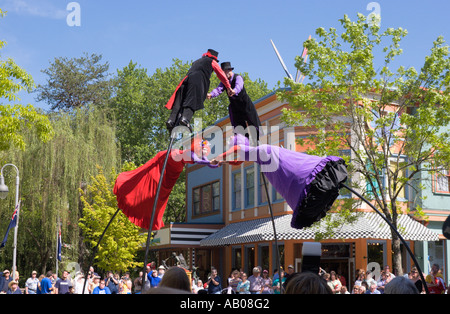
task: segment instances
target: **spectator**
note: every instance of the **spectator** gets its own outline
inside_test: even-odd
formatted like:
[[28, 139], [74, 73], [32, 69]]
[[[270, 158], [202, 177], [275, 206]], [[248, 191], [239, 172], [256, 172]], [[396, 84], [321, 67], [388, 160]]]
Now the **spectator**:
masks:
[[8, 270], [4, 270], [3, 275], [4, 276], [0, 277], [0, 293], [6, 293], [8, 290], [8, 286], [12, 279], [10, 275], [10, 271]]
[[367, 270], [366, 275], [365, 283], [366, 282], [367, 283], [367, 287], [370, 288], [373, 283], [377, 284], [377, 282], [374, 278], [374, 276], [371, 271]]
[[94, 289], [99, 286], [100, 278], [100, 276], [96, 275], [95, 274], [92, 280], [93, 281], [88, 282], [89, 287], [88, 288], [90, 294], [92, 294]]
[[83, 294], [83, 286], [84, 288], [84, 294], [89, 294], [88, 287], [88, 283], [84, 284], [85, 282], [84, 274], [82, 272], [78, 272], [75, 277], [74, 283], [75, 289], [74, 293], [77, 294]]
[[360, 293], [358, 294], [366, 294], [367, 288], [366, 289], [367, 283], [362, 282], [364, 283], [360, 286]]
[[246, 273], [242, 273], [241, 277], [241, 281], [238, 284], [236, 289], [239, 294], [250, 294], [250, 290], [249, 292], [250, 287], [250, 283], [248, 279], [247, 280], [247, 275]]
[[337, 275], [335, 271], [331, 271], [330, 274], [330, 280], [328, 283], [334, 294], [339, 294], [341, 290], [342, 285], [340, 281], [337, 277]]
[[393, 279], [388, 283], [386, 285], [384, 292], [386, 294], [418, 294], [418, 291], [415, 285], [408, 278], [401, 276], [400, 277], [396, 277]]
[[162, 280], [159, 276], [158, 278], [157, 270], [151, 270], [151, 272], [146, 276], [149, 276], [148, 279], [150, 283], [150, 287], [153, 288], [157, 287], [161, 281]]
[[382, 295], [384, 292], [384, 290], [386, 285], [389, 281], [387, 280], [387, 276], [384, 270], [383, 272], [382, 270], [379, 281], [377, 283], [377, 288], [380, 292]]
[[113, 273], [112, 271], [108, 271], [106, 274], [105, 283], [105, 287], [106, 287], [110, 290], [111, 294], [117, 294], [118, 292], [118, 287], [119, 281], [115, 278]]
[[386, 277], [390, 280], [391, 280], [396, 277], [393, 273], [390, 272], [390, 267], [389, 265], [385, 265], [384, 270], [385, 274], [386, 272]]
[[92, 293], [93, 294], [111, 294], [111, 292], [109, 288], [105, 286], [105, 280], [101, 279], [99, 283], [99, 286], [95, 287]]
[[176, 266], [169, 268], [165, 273], [159, 284], [158, 289], [159, 287], [170, 288], [190, 292], [191, 292], [191, 285], [188, 277], [185, 270], [186, 269]]
[[161, 265], [158, 267], [158, 277], [162, 279], [163, 275], [164, 277], [165, 271], [165, 267]]
[[36, 294], [42, 294], [41, 289], [41, 283], [43, 278], [44, 278], [46, 277], [42, 274], [41, 274], [38, 279], [39, 280]]
[[261, 293], [264, 294], [273, 294], [272, 284], [272, 280], [271, 279], [268, 275], [268, 271], [267, 270], [263, 270], [262, 275], [262, 289]]
[[129, 272], [125, 272], [125, 274], [122, 278], [122, 279], [126, 285], [130, 294], [131, 294], [132, 288], [132, 281], [130, 277], [130, 273]]
[[7, 295], [8, 294], [22, 294], [21, 290], [18, 287], [18, 282], [14, 281], [10, 281], [8, 285]]
[[133, 281], [134, 287], [134, 293], [137, 294], [141, 294], [142, 292], [142, 279], [143, 273], [141, 270], [139, 273], [139, 276], [135, 278], [134, 283]]
[[411, 278], [410, 279], [414, 284], [418, 290], [419, 293], [423, 293], [424, 292], [424, 288], [422, 280], [420, 278], [419, 273], [417, 269], [417, 267], [413, 267], [411, 270], [410, 274], [409, 274]]
[[361, 286], [356, 284], [355, 284], [352, 291], [352, 294], [361, 294]]
[[263, 281], [261, 275], [261, 269], [259, 266], [255, 266], [257, 267], [254, 267], [252, 273], [253, 273], [248, 279], [248, 280], [250, 283], [250, 285], [249, 290], [251, 294], [260, 294], [262, 290], [263, 286]]
[[240, 272], [237, 269], [232, 272], [231, 277], [229, 281], [229, 292], [230, 294], [235, 293], [237, 293], [237, 286], [241, 280], [240, 276]]
[[31, 277], [27, 279], [27, 280], [25, 284], [25, 294], [36, 294], [37, 292], [38, 287], [39, 283], [39, 279], [37, 277], [37, 273], [36, 271], [32, 271]]
[[69, 272], [65, 270], [64, 269], [62, 276], [62, 278], [59, 278], [56, 282], [54, 286], [55, 288], [55, 294], [67, 294], [67, 291], [68, 293], [70, 287], [72, 287], [72, 283], [70, 279], [69, 277], [68, 279]]
[[368, 292], [367, 290], [366, 294], [381, 294], [381, 293], [377, 288], [377, 283], [373, 282], [372, 282], [370, 286]]
[[442, 277], [442, 275], [439, 271], [439, 265], [437, 264], [433, 264], [431, 268], [430, 274], [425, 278], [427, 285], [430, 294], [442, 294], [444, 293], [446, 289], [444, 281]]
[[287, 273], [285, 275], [285, 283], [283, 285], [284, 290], [286, 287], [287, 282], [288, 282], [290, 277], [294, 274], [294, 269], [293, 265], [289, 265], [287, 269]]
[[354, 285], [361, 286], [363, 282], [364, 282], [366, 278], [364, 269], [359, 269], [356, 274], [356, 280], [354, 284]]
[[149, 279], [151, 277], [152, 271], [151, 267], [151, 263], [148, 263], [145, 270], [146, 272], [146, 276], [144, 278], [145, 281], [143, 287], [143, 291], [146, 291], [150, 289], [151, 287], [151, 285]]
[[220, 294], [222, 291], [222, 282], [218, 274], [217, 273], [217, 268], [216, 270], [213, 266], [211, 269], [211, 275], [206, 283], [208, 286], [208, 294]]
[[286, 284], [286, 294], [333, 294], [333, 292], [328, 284], [325, 279], [317, 274], [309, 272], [304, 272], [300, 273], [295, 273]]
[[198, 279], [196, 284], [192, 286], [192, 292], [197, 295], [200, 290], [204, 290], [203, 283], [201, 279]]
[[41, 294], [51, 294], [54, 289], [52, 285], [51, 278], [53, 277], [53, 273], [50, 271], [49, 270], [46, 274], [46, 275], [41, 281]]
[[350, 294], [347, 289], [347, 287], [343, 285], [341, 288], [341, 290], [340, 294]]
[[[277, 278], [273, 280], [272, 288], [273, 287], [274, 294], [281, 294], [281, 291], [282, 287], [280, 285], [280, 278]], [[283, 270], [280, 274], [281, 280], [281, 284], [284, 284], [286, 280], [284, 275], [285, 275]]]

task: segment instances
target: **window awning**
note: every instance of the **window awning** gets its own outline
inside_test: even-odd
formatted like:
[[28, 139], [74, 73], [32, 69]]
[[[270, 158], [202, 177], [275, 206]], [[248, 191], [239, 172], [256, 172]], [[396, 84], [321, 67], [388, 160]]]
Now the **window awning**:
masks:
[[[200, 246], [222, 246], [274, 240], [272, 223], [270, 218], [257, 219], [230, 224], [200, 241]], [[332, 239], [358, 239], [363, 238], [386, 239], [392, 239], [391, 232], [389, 225], [376, 213], [361, 213], [355, 223], [351, 224], [343, 225], [335, 231], [335, 235]], [[274, 218], [277, 235], [279, 241], [288, 240], [313, 240], [317, 231], [323, 230], [323, 222], [317, 227], [313, 227], [301, 229], [296, 229], [289, 226], [293, 215], [282, 215]], [[398, 228], [400, 233], [406, 241], [439, 241], [439, 235], [435, 232], [427, 228], [407, 215], [399, 215], [398, 220]], [[337, 215], [332, 212], [327, 215]]]

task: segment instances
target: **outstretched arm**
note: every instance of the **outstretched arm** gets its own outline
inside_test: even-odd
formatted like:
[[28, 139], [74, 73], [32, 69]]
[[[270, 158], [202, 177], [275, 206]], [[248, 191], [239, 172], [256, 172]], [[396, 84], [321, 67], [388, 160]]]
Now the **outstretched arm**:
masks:
[[233, 155], [241, 149], [240, 146], [236, 145], [235, 145], [228, 150], [222, 154], [217, 156], [217, 157], [212, 160], [211, 159], [211, 164], [218, 164], [219, 166], [225, 163], [228, 163], [232, 165], [239, 165], [244, 161], [234, 161], [236, 160], [228, 161], [226, 160], [228, 155]]

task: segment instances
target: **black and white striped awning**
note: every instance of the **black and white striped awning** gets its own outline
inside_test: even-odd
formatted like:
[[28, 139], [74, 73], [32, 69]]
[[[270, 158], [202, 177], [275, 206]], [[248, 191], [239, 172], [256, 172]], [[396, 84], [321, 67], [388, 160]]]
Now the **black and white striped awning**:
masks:
[[217, 231], [217, 229], [212, 229], [204, 228], [206, 229], [194, 228], [186, 228], [172, 227], [170, 230], [170, 244], [175, 245], [191, 245], [196, 246], [200, 245], [200, 241], [205, 238], [209, 236]]
[[[201, 246], [222, 246], [274, 240], [272, 223], [270, 217], [229, 224], [215, 233], [199, 241]], [[377, 213], [360, 213], [355, 223], [346, 225], [341, 225], [335, 232], [333, 239], [358, 239], [362, 238], [385, 239], [391, 239], [392, 237], [389, 225]], [[319, 226], [301, 229], [295, 229], [290, 226], [292, 215], [275, 216], [275, 224], [278, 240], [314, 240], [316, 232], [324, 230], [322, 222]], [[439, 241], [439, 235], [413, 219], [407, 215], [399, 215], [398, 220], [398, 230], [405, 240], [420, 241]], [[332, 213], [330, 215], [337, 215]]]

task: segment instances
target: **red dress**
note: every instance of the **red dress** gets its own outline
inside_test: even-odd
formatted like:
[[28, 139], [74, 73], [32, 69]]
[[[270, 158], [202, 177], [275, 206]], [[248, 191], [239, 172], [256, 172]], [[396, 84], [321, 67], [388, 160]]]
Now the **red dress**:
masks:
[[[131, 222], [140, 227], [145, 229], [149, 229], [150, 222], [158, 185], [161, 177], [161, 173], [167, 153], [167, 149], [158, 153], [150, 160], [140, 167], [134, 170], [121, 173], [116, 180], [113, 192], [117, 196], [118, 206]], [[159, 230], [164, 226], [163, 219], [164, 212], [171, 192], [186, 163], [210, 164], [206, 157], [209, 153], [209, 144], [205, 141], [194, 139], [190, 150], [172, 150], [168, 159], [164, 177], [162, 183], [155, 212], [152, 230]], [[207, 146], [207, 152], [202, 155], [202, 149]], [[196, 157], [204, 155], [202, 159]]]

